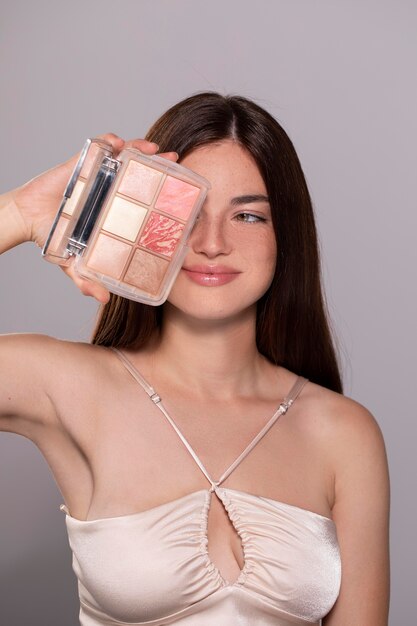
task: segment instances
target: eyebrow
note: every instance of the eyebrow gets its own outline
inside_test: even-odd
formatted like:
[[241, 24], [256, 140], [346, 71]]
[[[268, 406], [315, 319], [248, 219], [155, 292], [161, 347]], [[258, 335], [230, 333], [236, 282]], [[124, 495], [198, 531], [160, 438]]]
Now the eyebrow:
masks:
[[268, 197], [262, 194], [247, 194], [249, 195], [244, 195], [232, 198], [231, 203], [233, 206], [237, 206], [259, 202], [269, 202]]

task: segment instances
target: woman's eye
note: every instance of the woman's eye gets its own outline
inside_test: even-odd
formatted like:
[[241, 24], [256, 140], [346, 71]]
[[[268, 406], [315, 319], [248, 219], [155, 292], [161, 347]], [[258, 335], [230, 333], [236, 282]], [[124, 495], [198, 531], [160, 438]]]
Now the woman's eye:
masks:
[[266, 220], [267, 219], [259, 215], [243, 212], [245, 213], [239, 213], [236, 217], [237, 220], [243, 222], [252, 223], [261, 222], [265, 222]]

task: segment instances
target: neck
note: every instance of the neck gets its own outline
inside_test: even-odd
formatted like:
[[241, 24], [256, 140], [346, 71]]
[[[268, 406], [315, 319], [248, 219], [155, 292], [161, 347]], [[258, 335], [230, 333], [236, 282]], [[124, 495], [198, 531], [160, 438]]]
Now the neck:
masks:
[[256, 345], [256, 311], [255, 306], [240, 314], [238, 318], [223, 320], [198, 320], [185, 315], [170, 304], [164, 306], [164, 315], [161, 335], [153, 351], [153, 362], [158, 371], [181, 382], [181, 386], [187, 386], [202, 395], [210, 395], [222, 388], [222, 397], [244, 394], [253, 389], [266, 360], [258, 351]]

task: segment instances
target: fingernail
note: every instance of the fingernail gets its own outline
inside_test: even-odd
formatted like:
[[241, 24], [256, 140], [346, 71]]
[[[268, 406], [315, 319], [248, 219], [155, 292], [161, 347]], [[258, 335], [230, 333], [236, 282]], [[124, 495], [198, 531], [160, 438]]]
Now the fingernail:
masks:
[[154, 142], [150, 142], [150, 143], [152, 146], [153, 147], [158, 151], [159, 151], [159, 146], [158, 144]]

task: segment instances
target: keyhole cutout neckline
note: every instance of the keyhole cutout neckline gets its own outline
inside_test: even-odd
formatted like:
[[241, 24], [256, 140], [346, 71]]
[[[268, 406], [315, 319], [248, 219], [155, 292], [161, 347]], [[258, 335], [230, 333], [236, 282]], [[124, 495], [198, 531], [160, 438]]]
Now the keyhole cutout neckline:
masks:
[[247, 567], [247, 561], [245, 557], [245, 545], [233, 519], [232, 515], [222, 498], [220, 486], [246, 457], [257, 444], [267, 433], [281, 416], [285, 414], [292, 405], [308, 381], [302, 377], [298, 377], [287, 395], [264, 426], [229, 467], [225, 470], [218, 480], [213, 480], [200, 459], [173, 419], [168, 413], [163, 404], [160, 396], [151, 385], [147, 382], [125, 354], [116, 348], [112, 349], [132, 376], [146, 392], [149, 397], [162, 413], [168, 422], [174, 430], [193, 459], [210, 484], [207, 503], [208, 509], [207, 523], [205, 531], [209, 547], [208, 536], [209, 518], [211, 513], [213, 496], [220, 503], [239, 541], [240, 549], [240, 555], [243, 565], [240, 566], [231, 546], [230, 550], [238, 569], [235, 579], [231, 581], [223, 575], [220, 569], [213, 560], [208, 546], [208, 554], [212, 567], [216, 571], [224, 586], [232, 586], [240, 584], [245, 578]]
[[[218, 491], [217, 486], [213, 489], [208, 490], [208, 507], [205, 534], [207, 538], [207, 555], [211, 565], [216, 572], [219, 578], [224, 586], [231, 586], [239, 584], [243, 580], [246, 575], [247, 565], [244, 543], [226, 506]], [[209, 531], [210, 523], [216, 507], [213, 503], [214, 499], [223, 510], [224, 514], [228, 521], [223, 520], [218, 532], [222, 534], [224, 524], [228, 524], [233, 530], [233, 539], [238, 542], [237, 550], [239, 555], [236, 555], [234, 548], [228, 544], [227, 546], [213, 544], [213, 539], [209, 540]], [[211, 538], [214, 532], [210, 532]]]

